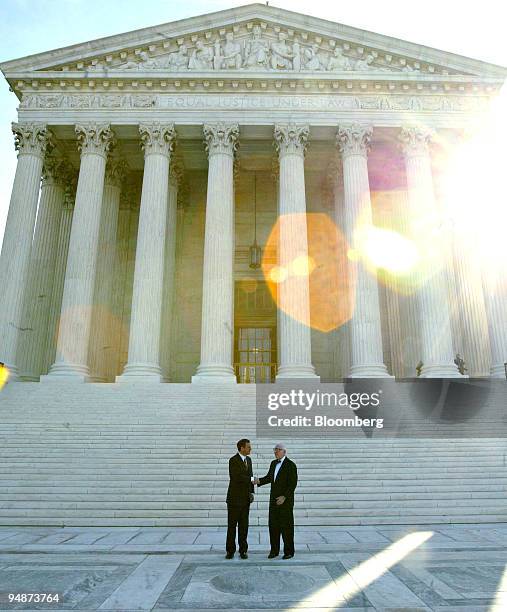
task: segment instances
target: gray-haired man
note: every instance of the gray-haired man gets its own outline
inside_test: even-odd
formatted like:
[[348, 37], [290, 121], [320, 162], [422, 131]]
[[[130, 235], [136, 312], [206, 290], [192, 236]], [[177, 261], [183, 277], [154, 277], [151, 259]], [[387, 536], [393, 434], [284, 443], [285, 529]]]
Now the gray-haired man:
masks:
[[286, 446], [282, 443], [277, 443], [273, 449], [275, 458], [271, 463], [268, 473], [263, 477], [254, 481], [259, 487], [270, 482], [271, 486], [269, 509], [270, 552], [267, 558], [273, 558], [279, 555], [280, 543], [280, 534], [284, 543], [284, 554], [283, 559], [288, 559], [294, 556], [294, 519], [293, 515], [294, 493], [298, 481], [296, 464], [286, 456]]

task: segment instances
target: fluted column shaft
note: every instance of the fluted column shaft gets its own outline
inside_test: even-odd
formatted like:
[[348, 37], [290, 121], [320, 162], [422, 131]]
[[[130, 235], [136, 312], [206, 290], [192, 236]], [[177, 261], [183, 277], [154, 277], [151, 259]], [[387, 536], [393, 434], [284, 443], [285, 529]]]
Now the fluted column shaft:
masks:
[[487, 270], [484, 275], [484, 294], [488, 323], [491, 352], [491, 357], [490, 376], [493, 378], [506, 378], [505, 367], [507, 360], [507, 282], [505, 279], [505, 271], [501, 270], [501, 278], [497, 278], [495, 273]]
[[69, 177], [69, 173], [65, 163], [48, 156], [45, 161], [39, 206], [30, 260], [29, 282], [25, 302], [26, 319], [23, 327], [27, 330], [24, 334], [22, 342], [23, 361], [22, 378], [26, 380], [37, 380], [43, 372], [45, 357], [47, 330], [49, 318], [60, 222], [65, 194], [65, 184]]
[[277, 379], [298, 378], [318, 378], [312, 365], [311, 342], [309, 275], [304, 159], [309, 133], [309, 127], [305, 125], [275, 125], [274, 136], [279, 158], [279, 225], [278, 264], [281, 270], [287, 271], [279, 285], [279, 309], [280, 341], [279, 352], [280, 358]]
[[48, 318], [46, 337], [44, 344], [44, 356], [41, 373], [46, 374], [55, 360], [59, 321], [61, 310], [66, 269], [73, 214], [75, 199], [75, 192], [69, 192], [65, 196], [59, 226], [55, 259], [55, 266]]
[[170, 172], [167, 213], [166, 230], [166, 246], [164, 279], [163, 312], [162, 328], [161, 337], [162, 341], [161, 352], [161, 364], [164, 380], [169, 381], [171, 349], [171, 333], [172, 325], [175, 263], [176, 247], [177, 210], [178, 190], [178, 185], [181, 178], [180, 168], [176, 168], [173, 162]]
[[233, 318], [234, 283], [233, 274], [234, 244], [234, 198], [233, 173], [234, 153], [238, 145], [239, 127], [235, 125], [223, 124], [204, 125], [203, 131], [209, 161], [208, 174], [203, 274], [202, 320], [201, 333], [201, 358], [196, 373], [192, 378], [192, 382], [222, 382], [235, 383], [236, 379], [232, 364], [234, 323]]
[[137, 240], [129, 343], [128, 360], [122, 375], [115, 380], [124, 382], [147, 381], [162, 382], [160, 362], [160, 342], [163, 293], [164, 267], [169, 171], [171, 153], [174, 144], [175, 134], [174, 125], [146, 124], [139, 127], [145, 159]]
[[[454, 357], [447, 290], [445, 283], [445, 274], [443, 269], [435, 269], [431, 278], [420, 284], [417, 295], [421, 337], [421, 360], [423, 364], [420, 377], [455, 377], [460, 375], [453, 361]], [[420, 231], [428, 231], [420, 224], [421, 214], [429, 218], [436, 216], [437, 210], [434, 191], [429, 144], [432, 134], [428, 129], [417, 127], [402, 128], [400, 135], [406, 166], [408, 201], [412, 237], [418, 243]], [[433, 236], [432, 245], [435, 252], [444, 252], [438, 243], [438, 236]]]
[[109, 374], [108, 378], [115, 380], [116, 376], [120, 374], [123, 368], [120, 362], [121, 352], [121, 346], [124, 335], [122, 322], [123, 310], [123, 304], [125, 296], [125, 286], [129, 239], [128, 235], [130, 227], [130, 220], [131, 212], [130, 201], [121, 198], [118, 217], [116, 258], [115, 261], [113, 288], [113, 308], [116, 332], [112, 342], [113, 350], [113, 358], [109, 365]]
[[18, 160], [6, 224], [0, 260], [0, 284], [1, 288], [0, 309], [0, 360], [9, 368], [11, 380], [16, 380], [19, 375], [16, 355], [19, 342], [24, 297], [27, 285], [30, 255], [37, 208], [44, 155], [50, 143], [50, 133], [43, 124], [13, 124], [12, 129], [15, 136], [15, 145], [18, 152]]
[[125, 172], [125, 164], [122, 160], [109, 158], [106, 168], [99, 236], [98, 254], [94, 296], [94, 307], [89, 354], [90, 369], [92, 379], [97, 382], [108, 380], [108, 365], [113, 353], [112, 345], [114, 340], [112, 336], [113, 329], [112, 300], [113, 270], [116, 258], [116, 243], [121, 186]]
[[[339, 126], [337, 137], [337, 143], [342, 156], [343, 166], [344, 198], [344, 229], [349, 245], [361, 252], [361, 230], [372, 226], [372, 214], [367, 159], [372, 133], [372, 127], [356, 124]], [[388, 377], [387, 369], [383, 361], [382, 338], [378, 287], [376, 275], [372, 270], [368, 270], [359, 261], [355, 278], [355, 291], [350, 328], [351, 351], [350, 377]]]
[[75, 127], [81, 154], [81, 160], [69, 246], [58, 338], [56, 360], [45, 380], [57, 380], [66, 379], [84, 383], [89, 380], [88, 354], [90, 335], [102, 205], [105, 170], [107, 155], [113, 143], [113, 134], [108, 125], [86, 124]]

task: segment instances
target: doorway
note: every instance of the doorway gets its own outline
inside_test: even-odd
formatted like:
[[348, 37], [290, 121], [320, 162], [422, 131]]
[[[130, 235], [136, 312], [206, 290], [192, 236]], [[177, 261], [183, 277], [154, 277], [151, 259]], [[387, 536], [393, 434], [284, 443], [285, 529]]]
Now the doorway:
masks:
[[277, 368], [277, 345], [276, 306], [264, 281], [250, 280], [236, 281], [235, 288], [235, 323], [234, 346], [234, 365], [238, 383], [249, 384], [267, 383], [274, 382]]

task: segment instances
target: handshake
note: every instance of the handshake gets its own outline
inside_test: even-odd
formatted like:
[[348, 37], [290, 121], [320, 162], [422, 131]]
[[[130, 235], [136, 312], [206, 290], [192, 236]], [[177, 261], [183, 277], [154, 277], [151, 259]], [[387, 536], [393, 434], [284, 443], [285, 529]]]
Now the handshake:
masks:
[[252, 480], [252, 482], [253, 484], [258, 486], [259, 484], [260, 486], [260, 479], [258, 477], [254, 477]]

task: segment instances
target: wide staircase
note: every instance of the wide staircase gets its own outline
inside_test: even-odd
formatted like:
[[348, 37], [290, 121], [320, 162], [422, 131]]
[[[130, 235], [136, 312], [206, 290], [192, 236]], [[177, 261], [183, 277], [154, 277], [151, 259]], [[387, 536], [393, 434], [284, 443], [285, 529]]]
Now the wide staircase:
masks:
[[[32, 383], [10, 383], [0, 393], [0, 525], [109, 526], [222, 526], [226, 524], [225, 498], [228, 481], [228, 461], [239, 438], [248, 437], [252, 441], [254, 474], [264, 475], [273, 456], [271, 448], [276, 440], [255, 438], [255, 385], [215, 389], [197, 385], [165, 384], [155, 386], [94, 384], [70, 386]], [[283, 439], [298, 466], [299, 480], [295, 498], [296, 525], [331, 525], [494, 522], [507, 521], [507, 439], [494, 437], [494, 428], [490, 437], [376, 439], [360, 436], [353, 439]], [[269, 487], [261, 487], [249, 513], [251, 525], [267, 523]], [[491, 401], [505, 410], [507, 395], [502, 385]]]

